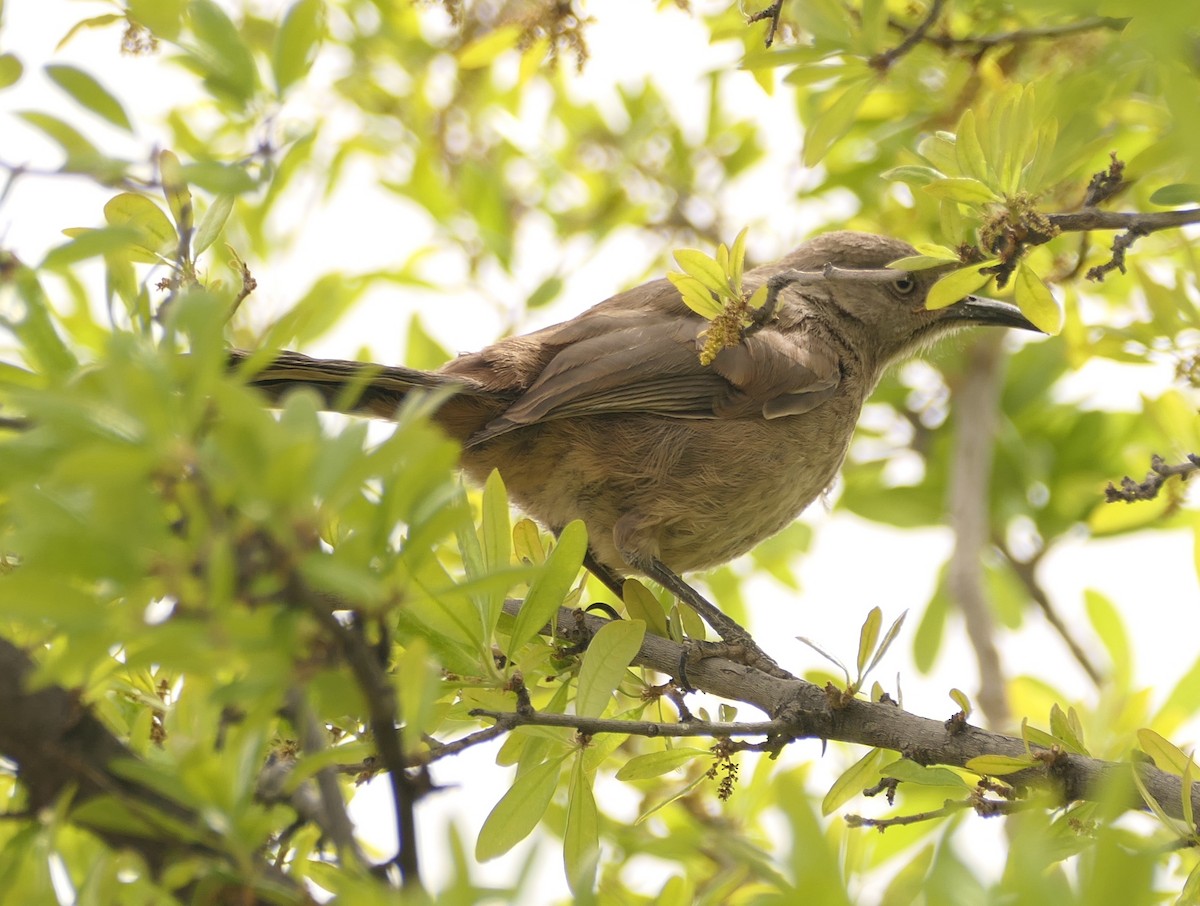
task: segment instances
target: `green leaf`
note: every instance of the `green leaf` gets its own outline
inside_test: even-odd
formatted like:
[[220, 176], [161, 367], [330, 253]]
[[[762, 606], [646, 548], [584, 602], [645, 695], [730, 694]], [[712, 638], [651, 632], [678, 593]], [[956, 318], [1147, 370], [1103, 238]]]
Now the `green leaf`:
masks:
[[701, 251], [693, 249], [681, 249], [674, 252], [674, 258], [686, 274], [699, 281], [703, 287], [719, 297], [728, 294], [730, 290], [726, 274], [717, 261]]
[[1193, 785], [1195, 772], [1195, 763], [1193, 754], [1189, 753], [1188, 760], [1181, 777], [1181, 805], [1184, 822], [1190, 828], [1195, 828], [1194, 811], [1192, 800]]
[[37, 111], [22, 111], [16, 115], [43, 133], [61, 147], [66, 156], [68, 169], [78, 169], [104, 157], [97, 148], [75, 128], [57, 117]]
[[547, 810], [556, 789], [565, 755], [537, 765], [521, 774], [493, 808], [482, 825], [475, 847], [475, 856], [478, 861], [485, 862], [503, 855], [532, 832]]
[[645, 633], [645, 622], [630, 620], [614, 620], [604, 625], [591, 640], [585, 653], [579, 673], [575, 706], [576, 715], [583, 717], [599, 717], [604, 711], [630, 664], [640, 649]]
[[893, 622], [877, 647], [863, 674], [864, 676], [870, 673], [883, 657], [897, 638], [907, 616], [907, 609]]
[[18, 57], [11, 53], [0, 54], [0, 89], [6, 88], [16, 83], [23, 73], [23, 65]]
[[880, 174], [882, 178], [890, 181], [901, 182], [913, 187], [922, 187], [936, 180], [944, 178], [944, 174], [937, 170], [927, 166], [909, 165], [903, 165], [888, 170]]
[[984, 184], [990, 183], [991, 179], [981, 144], [975, 126], [975, 115], [973, 110], [969, 108], [962, 114], [957, 128], [955, 142], [956, 159], [959, 166], [959, 172]]
[[174, 153], [168, 150], [162, 150], [159, 155], [159, 167], [164, 195], [181, 237], [192, 231], [194, 214], [191, 195], [178, 158]]
[[311, 68], [318, 44], [322, 37], [324, 26], [324, 4], [319, 0], [297, 0], [288, 10], [277, 33], [272, 51], [272, 69], [278, 94], [283, 95], [290, 86], [304, 77]]
[[827, 817], [852, 798], [861, 794], [863, 790], [875, 784], [879, 778], [879, 767], [885, 752], [878, 748], [873, 748], [842, 774], [832, 785], [822, 802], [822, 814]]
[[1063, 748], [1074, 754], [1087, 755], [1081, 736], [1082, 730], [1073, 708], [1068, 716], [1056, 702], [1051, 708], [1050, 715], [1050, 730], [1054, 737], [1061, 741]]
[[808, 126], [805, 132], [802, 160], [806, 167], [814, 167], [820, 162], [836, 142], [846, 134], [853, 125], [859, 109], [877, 83], [875, 79], [863, 79], [852, 83], [823, 111]]
[[504, 52], [515, 48], [522, 31], [517, 25], [504, 25], [487, 33], [463, 47], [458, 53], [458, 64], [461, 69], [476, 69], [488, 66]]
[[880, 770], [881, 776], [893, 778], [904, 782], [936, 787], [955, 787], [970, 791], [971, 786], [957, 773], [947, 768], [925, 766], [903, 757], [884, 766]]
[[923, 187], [924, 192], [936, 198], [945, 199], [970, 205], [999, 201], [998, 197], [988, 186], [976, 179], [965, 177], [950, 177], [934, 181]]
[[1157, 205], [1171, 207], [1200, 202], [1200, 184], [1179, 183], [1164, 186], [1155, 191], [1149, 198], [1150, 203]]
[[967, 769], [981, 775], [994, 776], [1001, 776], [1025, 770], [1039, 763], [1031, 756], [1016, 757], [1003, 755], [983, 755], [971, 759], [964, 765]]
[[566, 822], [563, 834], [563, 856], [569, 887], [577, 899], [592, 893], [599, 857], [599, 818], [589, 776], [583, 768], [583, 752], [579, 752], [574, 762], [568, 794]]
[[239, 28], [214, 0], [191, 0], [188, 7], [193, 32], [199, 45], [191, 52], [191, 58], [203, 75], [206, 87], [244, 107], [254, 96], [259, 86], [258, 75], [254, 60]]
[[1137, 731], [1138, 740], [1143, 752], [1150, 757], [1159, 769], [1181, 776], [1188, 765], [1189, 758], [1184, 752], [1168, 740], [1152, 729], [1142, 728]]
[[863, 676], [865, 668], [875, 648], [882, 625], [882, 611], [877, 605], [869, 613], [860, 630], [860, 635], [857, 662], [858, 675], [860, 680]]
[[622, 591], [626, 611], [631, 619], [644, 621], [651, 633], [664, 638], [669, 638], [669, 632], [666, 615], [660, 601], [636, 578], [625, 579]]
[[965, 718], [970, 716], [973, 709], [968, 696], [963, 692], [956, 688], [952, 688], [949, 693], [950, 697], [964, 715]]
[[55, 51], [59, 51], [80, 31], [91, 28], [101, 28], [126, 19], [123, 15], [115, 13], [109, 13], [81, 20], [75, 23], [60, 40], [55, 47]]
[[504, 482], [498, 471], [494, 468], [485, 482], [482, 499], [481, 542], [484, 559], [484, 568], [490, 572], [511, 565], [511, 537], [510, 514]]
[[519, 518], [513, 527], [513, 549], [514, 555], [519, 562], [537, 566], [544, 564], [546, 560], [546, 552], [542, 545], [539, 529], [533, 521], [527, 518]]
[[1089, 620], [1106, 649], [1112, 666], [1114, 683], [1117, 689], [1122, 690], [1126, 689], [1132, 676], [1133, 663], [1128, 634], [1118, 609], [1106, 596], [1093, 589], [1084, 589], [1085, 607]]
[[960, 301], [965, 297], [977, 291], [991, 280], [991, 275], [981, 274], [979, 270], [997, 262], [993, 261], [976, 264], [950, 272], [933, 285], [926, 299], [926, 308], [932, 310], [943, 308]]
[[730, 252], [730, 263], [729, 276], [731, 286], [737, 289], [741, 289], [744, 270], [746, 240], [748, 233], [748, 227], [741, 230], [735, 239]]
[[684, 303], [692, 310], [706, 319], [711, 320], [721, 314], [722, 307], [700, 281], [688, 275], [674, 272], [668, 272], [667, 278], [678, 290]]
[[708, 750], [691, 747], [678, 747], [636, 756], [630, 759], [616, 772], [616, 779], [623, 781], [644, 780], [660, 776], [700, 758], [710, 758], [713, 754]]
[[160, 263], [163, 257], [172, 258], [177, 248], [178, 239], [175, 229], [165, 213], [147, 197], [132, 193], [121, 193], [108, 201], [104, 207], [105, 220], [112, 226], [127, 226], [137, 230], [139, 238], [136, 244], [145, 254], [151, 262]]
[[197, 257], [209, 248], [219, 236], [232, 211], [235, 199], [233, 195], [224, 193], [216, 196], [209, 206], [196, 229], [193, 240], [193, 254]]
[[586, 528], [580, 520], [574, 520], [563, 529], [550, 555], [534, 580], [515, 619], [507, 650], [511, 657], [555, 616], [578, 574], [587, 546]]
[[71, 230], [67, 233], [73, 237], [71, 241], [50, 250], [38, 267], [58, 270], [82, 260], [127, 249], [139, 241], [140, 233], [132, 227], [106, 227], [108, 228]]
[[45, 68], [47, 75], [79, 104], [111, 123], [129, 132], [133, 131], [132, 125], [120, 101], [109, 92], [91, 75], [76, 67], [60, 64], [48, 64]]
[[1062, 329], [1064, 317], [1062, 307], [1057, 303], [1044, 281], [1023, 261], [1018, 267], [1015, 277], [1015, 300], [1022, 312], [1041, 330], [1050, 335], [1057, 335]]

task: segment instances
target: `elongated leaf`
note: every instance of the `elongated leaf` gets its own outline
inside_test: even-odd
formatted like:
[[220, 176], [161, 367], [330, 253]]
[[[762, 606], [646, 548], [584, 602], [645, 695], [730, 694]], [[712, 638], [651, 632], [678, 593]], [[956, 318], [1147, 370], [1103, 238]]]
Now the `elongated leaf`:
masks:
[[847, 133], [853, 125], [859, 109], [877, 83], [875, 79], [864, 79], [851, 83], [808, 127], [805, 134], [802, 158], [805, 167], [812, 167], [821, 161], [835, 143]]
[[1038, 762], [1030, 756], [983, 755], [970, 759], [964, 766], [969, 770], [982, 775], [995, 776], [1001, 776], [1034, 767]]
[[193, 216], [192, 197], [178, 157], [170, 150], [162, 150], [159, 155], [159, 165], [164, 195], [181, 236], [191, 232], [193, 224]]
[[979, 273], [981, 267], [994, 263], [994, 261], [973, 265], [951, 272], [934, 284], [926, 299], [926, 308], [932, 310], [946, 307], [960, 301], [965, 297], [977, 291], [991, 280], [991, 276]]
[[699, 250], [691, 249], [681, 249], [674, 252], [674, 257], [684, 272], [698, 281], [708, 290], [719, 296], [729, 291], [728, 283], [725, 273], [717, 261]]
[[575, 706], [576, 714], [582, 717], [599, 717], [605, 709], [631, 662], [641, 647], [645, 632], [645, 622], [629, 620], [615, 620], [604, 625], [590, 641], [580, 669]]
[[669, 271], [667, 278], [678, 290], [684, 303], [692, 310], [710, 321], [721, 313], [722, 307], [700, 281], [688, 275]]
[[1189, 758], [1184, 752], [1168, 740], [1152, 729], [1142, 728], [1137, 731], [1138, 740], [1143, 752], [1149, 755], [1159, 769], [1181, 776], [1186, 768]]
[[968, 791], [972, 787], [958, 774], [948, 768], [925, 766], [908, 759], [898, 759], [880, 768], [880, 775], [911, 783], [930, 786], [957, 787]]
[[962, 114], [957, 128], [955, 144], [956, 157], [961, 174], [985, 184], [991, 181], [984, 153], [976, 129], [974, 111], [969, 108]]
[[209, 206], [196, 229], [193, 241], [193, 255], [198, 256], [210, 247], [220, 234], [232, 211], [234, 203], [234, 195], [222, 193], [216, 196]]
[[877, 782], [879, 778], [879, 767], [884, 754], [883, 749], [875, 748], [870, 750], [836, 780], [824, 798], [822, 804], [822, 814], [827, 816]]
[[624, 781], [644, 780], [660, 776], [699, 758], [712, 758], [710, 751], [693, 747], [679, 747], [633, 757], [616, 772], [616, 779]]
[[973, 709], [970, 701], [967, 695], [957, 688], [952, 688], [949, 693], [950, 697], [959, 708], [965, 717], [969, 717]]
[[730, 251], [730, 282], [735, 289], [741, 287], [744, 270], [746, 240], [748, 233], [748, 226], [739, 232]]
[[69, 242], [51, 249], [41, 263], [40, 267], [51, 269], [59, 269], [85, 259], [126, 249], [138, 242], [141, 234], [133, 227], [107, 227], [98, 229], [84, 229], [67, 231], [72, 238]]
[[669, 637], [666, 614], [658, 599], [637, 579], [631, 578], [626, 580], [623, 586], [623, 600], [630, 619], [643, 620], [651, 633], [665, 638]]
[[568, 796], [566, 823], [563, 834], [563, 855], [568, 883], [573, 893], [578, 897], [592, 893], [599, 857], [599, 817], [592, 789], [591, 778], [583, 768], [583, 753], [579, 752], [573, 766]]
[[1176, 206], [1200, 202], [1200, 184], [1179, 183], [1164, 186], [1153, 192], [1148, 200], [1153, 204], [1163, 206]]
[[563, 762], [568, 757], [564, 755], [531, 768], [519, 776], [511, 787], [493, 807], [480, 830], [475, 849], [476, 860], [482, 862], [501, 856], [530, 834], [541, 819], [553, 798]]
[[458, 53], [458, 65], [463, 69], [473, 69], [486, 67], [505, 51], [515, 48], [522, 30], [514, 25], [504, 25], [487, 33], [463, 47]]
[[1064, 318], [1062, 307], [1057, 303], [1044, 281], [1023, 261], [1018, 267], [1015, 277], [1015, 299], [1022, 312], [1041, 330], [1050, 335], [1056, 335], [1061, 331]]
[[965, 177], [954, 177], [936, 180], [923, 187], [924, 192], [936, 198], [945, 199], [972, 205], [999, 200], [997, 195], [988, 186], [976, 179]]
[[875, 648], [882, 625], [882, 610], [876, 606], [869, 613], [860, 630], [860, 635], [857, 662], [858, 675], [860, 680]]
[[893, 622], [876, 648], [872, 657], [864, 671], [864, 676], [871, 672], [891, 647], [901, 630], [907, 615], [907, 609]]
[[546, 553], [542, 545], [539, 531], [535, 523], [527, 518], [521, 518], [513, 525], [513, 549], [514, 555], [519, 562], [539, 566], [546, 562]]
[[23, 73], [23, 65], [18, 57], [11, 53], [2, 53], [0, 57], [0, 89], [6, 88], [16, 83]]
[[578, 574], [587, 545], [586, 527], [576, 519], [565, 527], [544, 566], [534, 580], [515, 620], [507, 651], [511, 657], [552, 619], [566, 596]]
[[75, 67], [61, 64], [48, 64], [45, 68], [48, 77], [81, 105], [111, 123], [132, 133], [133, 127], [120, 101], [99, 83], [93, 76], [82, 70]]
[[277, 34], [272, 53], [272, 69], [278, 93], [282, 95], [290, 86], [305, 76], [311, 67], [323, 29], [324, 7], [321, 0], [298, 0], [289, 9]]

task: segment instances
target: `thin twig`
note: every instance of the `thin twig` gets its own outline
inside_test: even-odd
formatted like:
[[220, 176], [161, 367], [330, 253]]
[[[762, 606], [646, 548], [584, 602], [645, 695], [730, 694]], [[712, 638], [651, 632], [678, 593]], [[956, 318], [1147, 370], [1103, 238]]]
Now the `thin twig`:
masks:
[[889, 50], [876, 54], [868, 60], [868, 65], [882, 73], [887, 71], [898, 60], [908, 53], [918, 44], [922, 42], [929, 30], [941, 14], [945, 0], [932, 0], [929, 10], [925, 18], [895, 47]]
[[778, 29], [783, 4], [783, 0], [775, 0], [772, 4], [760, 11], [747, 16], [747, 24], [753, 24], [766, 19], [770, 19], [770, 26], [764, 42], [766, 48], [771, 48]]
[[[941, 34], [923, 36], [925, 42], [943, 49], [967, 48], [978, 51], [1006, 44], [1018, 44], [1033, 40], [1060, 38], [1089, 31], [1103, 29], [1117, 31], [1123, 30], [1130, 20], [1126, 18], [1102, 17], [1094, 17], [1073, 22], [1056, 25], [1019, 29], [987, 35], [959, 37]], [[906, 26], [895, 19], [888, 23], [897, 30], [905, 30]]]
[[1175, 465], [1169, 464], [1161, 457], [1155, 454], [1151, 459], [1151, 470], [1142, 482], [1137, 482], [1129, 476], [1124, 476], [1119, 489], [1111, 481], [1105, 490], [1106, 503], [1123, 502], [1129, 503], [1154, 499], [1168, 478], [1177, 476], [1186, 481], [1189, 475], [1200, 470], [1200, 457], [1196, 454], [1188, 454], [1187, 461]]

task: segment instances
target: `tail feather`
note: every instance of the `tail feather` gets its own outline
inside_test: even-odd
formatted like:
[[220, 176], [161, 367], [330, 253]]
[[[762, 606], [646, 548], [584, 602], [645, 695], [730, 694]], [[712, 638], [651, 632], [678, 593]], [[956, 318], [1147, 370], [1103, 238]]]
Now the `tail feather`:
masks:
[[[381, 418], [392, 418], [408, 391], [451, 388], [455, 393], [441, 407], [434, 419], [453, 437], [462, 442], [504, 411], [511, 401], [511, 395], [483, 389], [476, 381], [463, 377], [397, 366], [389, 366], [344, 360], [314, 358], [290, 351], [279, 351], [266, 360], [260, 369], [252, 364], [247, 381], [278, 404], [291, 390], [303, 387], [316, 391], [329, 411], [349, 412]], [[254, 360], [259, 354], [240, 350], [230, 350], [230, 366], [236, 368]]]

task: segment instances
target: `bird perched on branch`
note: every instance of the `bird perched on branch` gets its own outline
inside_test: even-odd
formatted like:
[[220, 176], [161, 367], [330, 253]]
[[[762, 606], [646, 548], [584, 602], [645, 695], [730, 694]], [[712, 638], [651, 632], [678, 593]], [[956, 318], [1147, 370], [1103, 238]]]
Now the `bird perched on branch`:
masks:
[[986, 325], [1038, 330], [1014, 305], [970, 296], [939, 310], [926, 310], [925, 298], [940, 271], [884, 271], [886, 264], [917, 253], [901, 240], [843, 230], [818, 236], [776, 262], [745, 272], [745, 291], [769, 284], [768, 314], [705, 365], [699, 355], [709, 322], [685, 305], [673, 283], [661, 278], [616, 295], [572, 319], [459, 357], [434, 372], [280, 353], [250, 380], [276, 399], [296, 385], [315, 388], [329, 404], [344, 403], [348, 385], [358, 391], [352, 409], [387, 418], [412, 389], [450, 387], [455, 391], [433, 417], [463, 448], [461, 466], [477, 482], [498, 468], [515, 503], [553, 532], [582, 518], [589, 537], [588, 567], [619, 595], [624, 574], [646, 574], [697, 608], [727, 642], [749, 643], [743, 631], [680, 578], [680, 573], [725, 563], [786, 526], [832, 483], [847, 451], [862, 406], [888, 365], [965, 326]]

